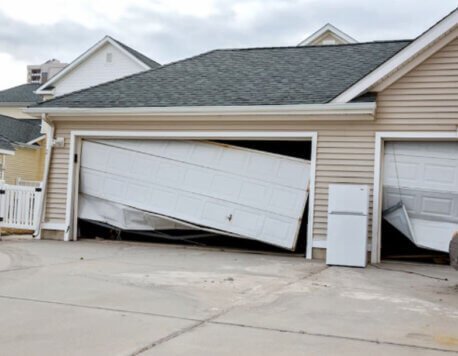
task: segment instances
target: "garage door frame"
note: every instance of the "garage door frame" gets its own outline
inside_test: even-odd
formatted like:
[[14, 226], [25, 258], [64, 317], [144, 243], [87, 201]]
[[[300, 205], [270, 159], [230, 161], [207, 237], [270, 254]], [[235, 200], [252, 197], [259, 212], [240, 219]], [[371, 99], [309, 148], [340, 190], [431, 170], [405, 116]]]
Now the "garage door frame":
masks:
[[458, 130], [451, 132], [380, 132], [376, 132], [375, 152], [374, 173], [373, 205], [372, 224], [371, 260], [371, 263], [380, 263], [381, 259], [381, 232], [382, 214], [383, 176], [384, 152], [385, 142], [392, 141], [438, 141], [442, 142], [447, 141], [453, 141], [458, 140]]
[[[267, 140], [290, 141], [311, 141], [311, 169], [307, 234], [307, 238], [306, 259], [312, 259], [315, 186], [316, 162], [318, 133], [307, 131], [283, 131], [279, 132], [267, 131], [153, 131], [106, 131], [93, 130], [89, 131], [70, 131], [69, 171], [67, 185], [67, 193], [64, 241], [77, 240], [77, 216], [78, 202], [77, 193], [79, 190], [79, 175], [82, 140], [86, 138], [107, 139], [140, 139], [201, 140]], [[75, 163], [74, 156], [77, 155], [78, 158]]]

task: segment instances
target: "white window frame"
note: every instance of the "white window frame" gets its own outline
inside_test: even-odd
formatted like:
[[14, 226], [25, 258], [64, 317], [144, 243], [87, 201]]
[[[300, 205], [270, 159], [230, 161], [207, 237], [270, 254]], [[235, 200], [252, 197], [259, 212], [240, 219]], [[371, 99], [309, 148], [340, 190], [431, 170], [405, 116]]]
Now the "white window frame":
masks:
[[[66, 212], [64, 231], [64, 241], [77, 240], [77, 215], [78, 207], [79, 173], [81, 158], [81, 153], [82, 139], [87, 138], [110, 139], [141, 139], [200, 140], [216, 140], [220, 139], [229, 140], [264, 140], [297, 141], [311, 141], [311, 172], [309, 194], [308, 200], [309, 204], [307, 236], [306, 259], [312, 259], [314, 217], [316, 164], [318, 133], [306, 131], [104, 131], [93, 130], [89, 131], [71, 131], [70, 135], [69, 170], [67, 182], [67, 189]], [[77, 154], [78, 158], [76, 165], [74, 161], [75, 154]]]

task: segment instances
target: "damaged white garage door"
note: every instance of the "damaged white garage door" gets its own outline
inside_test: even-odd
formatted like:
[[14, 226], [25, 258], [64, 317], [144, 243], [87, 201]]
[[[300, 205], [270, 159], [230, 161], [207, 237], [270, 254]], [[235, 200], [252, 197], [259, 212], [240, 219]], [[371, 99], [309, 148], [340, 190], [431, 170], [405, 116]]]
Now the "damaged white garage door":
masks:
[[84, 141], [82, 149], [80, 194], [152, 213], [163, 218], [242, 237], [250, 238], [288, 249], [294, 249], [307, 199], [310, 174], [310, 161], [223, 144], [198, 141], [120, 140], [98, 140], [94, 141]]
[[383, 217], [419, 247], [448, 252], [450, 241], [455, 231], [458, 231], [458, 142], [399, 142], [395, 143], [386, 143], [385, 149], [384, 189], [383, 204], [385, 211]]

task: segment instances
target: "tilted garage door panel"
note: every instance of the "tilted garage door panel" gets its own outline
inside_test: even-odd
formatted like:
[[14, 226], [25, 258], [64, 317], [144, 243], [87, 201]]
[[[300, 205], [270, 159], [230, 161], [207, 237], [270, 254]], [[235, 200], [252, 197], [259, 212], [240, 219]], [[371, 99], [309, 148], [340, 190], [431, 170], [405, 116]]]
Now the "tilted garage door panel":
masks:
[[385, 190], [384, 199], [384, 208], [390, 207], [402, 199], [406, 206], [409, 213], [416, 217], [424, 217], [441, 220], [458, 221], [458, 143], [454, 142], [398, 142], [385, 144], [384, 181]]
[[81, 192], [95, 196], [196, 224], [209, 227], [252, 238], [290, 249], [294, 247], [307, 197], [307, 188], [310, 172], [310, 165], [307, 161], [219, 144], [200, 142], [107, 140], [96, 142], [84, 141], [81, 167]]
[[[458, 228], [458, 142], [390, 142], [385, 145], [383, 207], [390, 210], [385, 212], [385, 218], [414, 242], [417, 246], [447, 252], [449, 243], [453, 234]], [[398, 206], [401, 201], [405, 209]], [[408, 235], [404, 232], [408, 230]]]

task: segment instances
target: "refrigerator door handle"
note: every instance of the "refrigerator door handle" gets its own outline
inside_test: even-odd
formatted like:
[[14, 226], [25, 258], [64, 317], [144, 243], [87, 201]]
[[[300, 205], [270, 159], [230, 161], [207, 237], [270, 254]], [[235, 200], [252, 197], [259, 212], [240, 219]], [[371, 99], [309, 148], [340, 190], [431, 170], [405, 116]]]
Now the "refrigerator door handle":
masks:
[[343, 215], [360, 216], [366, 216], [366, 214], [357, 212], [353, 212], [337, 211], [332, 211], [334, 212], [330, 212], [329, 215]]

